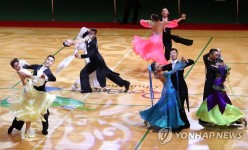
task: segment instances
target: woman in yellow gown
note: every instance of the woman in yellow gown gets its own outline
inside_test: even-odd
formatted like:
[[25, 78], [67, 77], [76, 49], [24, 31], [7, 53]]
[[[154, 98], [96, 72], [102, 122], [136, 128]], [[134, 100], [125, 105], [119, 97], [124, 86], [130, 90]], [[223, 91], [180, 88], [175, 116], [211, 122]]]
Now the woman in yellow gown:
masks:
[[[24, 132], [25, 137], [33, 137], [35, 136], [30, 134], [30, 129], [31, 123], [40, 119], [40, 120], [44, 121], [43, 115], [46, 114], [48, 107], [52, 105], [53, 102], [56, 98], [56, 96], [40, 91], [35, 90], [32, 83], [32, 79], [37, 81], [37, 78], [32, 76], [31, 72], [27, 70], [22, 68], [20, 61], [16, 58], [10, 62], [10, 64], [14, 70], [15, 69], [21, 80], [23, 85], [23, 90], [21, 94], [16, 94], [9, 98], [9, 100], [11, 104], [10, 109], [10, 113], [16, 117], [17, 117], [17, 120], [21, 120], [25, 122], [26, 126], [25, 133]], [[39, 78], [43, 79], [46, 77], [43, 75]]]

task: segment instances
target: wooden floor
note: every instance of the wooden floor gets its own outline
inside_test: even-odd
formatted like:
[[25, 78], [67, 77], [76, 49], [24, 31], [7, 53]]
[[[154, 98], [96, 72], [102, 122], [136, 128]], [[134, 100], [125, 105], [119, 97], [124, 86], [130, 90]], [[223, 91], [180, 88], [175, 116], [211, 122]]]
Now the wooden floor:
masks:
[[[111, 89], [105, 92], [99, 91], [89, 94], [82, 94], [70, 91], [70, 87], [77, 77], [84, 64], [83, 60], [74, 60], [70, 66], [55, 76], [58, 82], [46, 84], [49, 87], [55, 87], [61, 89], [49, 92], [58, 96], [75, 99], [84, 103], [84, 109], [80, 110], [61, 107], [54, 107], [50, 108], [49, 129], [49, 134], [45, 136], [41, 134], [41, 122], [38, 121], [32, 124], [32, 132], [37, 134], [36, 138], [26, 140], [22, 141], [23, 131], [14, 130], [11, 135], [7, 135], [7, 130], [11, 123], [14, 117], [10, 115], [7, 107], [0, 106], [0, 145], [1, 149], [102, 149], [163, 149], [183, 149], [200, 150], [211, 149], [215, 150], [232, 149], [247, 150], [248, 132], [243, 126], [222, 128], [214, 127], [204, 127], [198, 124], [195, 113], [202, 101], [202, 97], [205, 73], [202, 57], [211, 48], [221, 48], [224, 59], [231, 67], [231, 72], [228, 83], [226, 81], [227, 92], [234, 105], [238, 107], [248, 116], [248, 66], [248, 31], [210, 31], [174, 30], [172, 34], [177, 34], [194, 40], [194, 44], [190, 47], [174, 43], [173, 44], [179, 51], [179, 57], [183, 57], [194, 59], [196, 63], [185, 70], [185, 77], [189, 88], [190, 110], [187, 114], [191, 124], [190, 129], [183, 130], [181, 136], [173, 133], [171, 141], [162, 145], [158, 139], [158, 133], [145, 127], [142, 120], [139, 115], [139, 111], [147, 108], [151, 106], [151, 102], [149, 96], [149, 84], [147, 67], [150, 62], [144, 61], [132, 51], [132, 40], [134, 35], [147, 37], [152, 33], [148, 30], [116, 29], [99, 29], [98, 34], [98, 39], [99, 49], [105, 59], [108, 66], [115, 71], [120, 73], [122, 78], [129, 80], [132, 84], [128, 93], [122, 93], [123, 89], [108, 81], [108, 87]], [[22, 89], [18, 76], [9, 64], [10, 60], [15, 57], [26, 60], [31, 64], [41, 64], [46, 56], [50, 54], [55, 54], [56, 61], [52, 68], [54, 72], [58, 64], [65, 58], [73, 53], [73, 48], [64, 48], [62, 45], [63, 39], [74, 38], [80, 29], [33, 28], [0, 28], [0, 64], [2, 65], [0, 76], [0, 97], [1, 103], [6, 98]], [[228, 137], [223, 139], [218, 137], [206, 138], [202, 134], [214, 134], [223, 133], [241, 133], [240, 138]], [[156, 87], [155, 101], [159, 98], [162, 85], [159, 81], [153, 80]], [[201, 136], [193, 137], [186, 137], [182, 135], [200, 133], [202, 133]]]

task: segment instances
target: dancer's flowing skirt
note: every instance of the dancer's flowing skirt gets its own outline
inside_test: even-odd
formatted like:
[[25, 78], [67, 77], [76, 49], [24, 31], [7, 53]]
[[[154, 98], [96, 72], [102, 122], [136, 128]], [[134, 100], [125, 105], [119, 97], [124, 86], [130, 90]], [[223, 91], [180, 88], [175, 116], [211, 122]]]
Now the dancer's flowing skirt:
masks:
[[21, 120], [25, 122], [31, 121], [31, 122], [35, 121], [39, 119], [42, 119], [43, 115], [47, 113], [47, 109], [51, 106], [53, 102], [56, 98], [56, 96], [51, 94], [45, 93], [47, 92], [38, 91], [33, 88], [32, 81], [30, 80], [28, 80], [25, 85], [23, 90], [20, 94], [16, 94], [16, 95], [10, 97], [8, 100], [11, 104], [10, 108], [10, 112], [13, 116], [17, 117], [17, 120]]
[[133, 49], [136, 54], [140, 55], [143, 59], [147, 61], [151, 60], [155, 62], [157, 62], [164, 65], [169, 63], [168, 62], [165, 58], [164, 55], [164, 48], [162, 38], [162, 34], [156, 34], [154, 33], [149, 39], [145, 39], [138, 36], [135, 36], [133, 42]]
[[233, 123], [244, 117], [244, 115], [242, 111], [238, 108], [232, 105], [225, 91], [217, 91], [211, 95], [205, 100], [202, 103], [196, 113], [196, 116], [203, 121], [218, 125], [226, 125], [228, 126]]

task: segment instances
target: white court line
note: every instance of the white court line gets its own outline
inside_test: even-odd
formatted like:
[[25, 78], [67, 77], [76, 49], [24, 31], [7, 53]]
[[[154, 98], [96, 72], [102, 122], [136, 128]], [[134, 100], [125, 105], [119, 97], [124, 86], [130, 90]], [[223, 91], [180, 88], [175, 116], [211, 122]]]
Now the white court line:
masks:
[[[75, 109], [72, 110], [70, 110], [60, 122], [53, 128], [51, 129], [53, 130], [49, 131], [48, 135], [45, 136], [41, 141], [39, 141], [33, 149], [34, 149], [38, 148], [41, 144], [42, 143], [48, 138], [46, 136], [51, 135], [55, 130], [56, 129], [62, 124], [63, 124], [63, 123], [65, 120]], [[121, 59], [116, 63], [112, 69], [114, 70], [119, 64], [123, 62], [132, 51], [132, 48], [130, 48], [130, 50], [121, 58], [123, 59]], [[83, 102], [91, 93], [87, 93], [89, 94], [85, 95], [81, 101]], [[150, 29], [143, 37], [146, 37], [151, 31]]]

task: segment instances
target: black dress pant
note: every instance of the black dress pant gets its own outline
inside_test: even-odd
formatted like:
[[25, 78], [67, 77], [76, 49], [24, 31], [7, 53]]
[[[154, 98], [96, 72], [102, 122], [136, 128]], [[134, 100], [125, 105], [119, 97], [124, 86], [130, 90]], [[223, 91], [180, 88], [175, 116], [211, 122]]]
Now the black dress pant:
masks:
[[180, 101], [181, 109], [179, 110], [182, 121], [185, 123], [185, 126], [189, 126], [190, 124], [185, 111], [184, 106], [184, 102], [186, 99], [186, 97], [187, 93], [185, 93], [182, 91], [179, 92]]
[[44, 120], [45, 118], [46, 122], [42, 121], [43, 130], [41, 131], [47, 131], [49, 126], [48, 118], [50, 114], [49, 110], [46, 111], [48, 112], [44, 115]]
[[[90, 86], [89, 80], [89, 76], [92, 72], [96, 71], [96, 67], [97, 69], [96, 65], [92, 64], [93, 63], [89, 63], [81, 70], [80, 75], [80, 80], [81, 90], [85, 92], [92, 92], [92, 90]], [[105, 86], [103, 82], [105, 81], [100, 81], [99, 82], [98, 76], [97, 74], [97, 78], [99, 83], [101, 87], [105, 87], [106, 86], [106, 82], [105, 82]]]
[[98, 67], [97, 65], [92, 63], [89, 63], [81, 70], [80, 75], [81, 90], [84, 92], [92, 92], [92, 90], [90, 86], [89, 80], [89, 76], [92, 72], [96, 71], [96, 73], [97, 79], [101, 87], [106, 87], [106, 78], [110, 79], [111, 81], [115, 83], [119, 86], [121, 87], [127, 85], [128, 83], [128, 81], [124, 80], [120, 77], [118, 73], [116, 73], [109, 69], [106, 65], [102, 65], [102, 66], [98, 64]]
[[165, 49], [165, 53], [164, 55], [166, 60], [170, 60], [170, 52], [172, 48], [172, 43], [171, 39], [172, 40], [177, 43], [181, 43], [181, 44], [189, 46], [193, 44], [193, 40], [188, 39], [184, 38], [174, 35], [167, 35], [163, 37], [163, 42]]
[[[18, 121], [16, 117], [15, 117], [13, 121], [11, 126], [14, 128], [18, 129], [16, 130], [21, 130], [24, 124], [24, 121], [20, 121], [22, 120]], [[42, 121], [43, 131], [47, 131], [48, 129], [48, 124], [49, 126], [48, 122], [48, 118], [50, 113], [49, 114], [49, 110], [46, 111], [48, 112], [44, 115], [44, 119], [47, 121], [45, 122]]]

